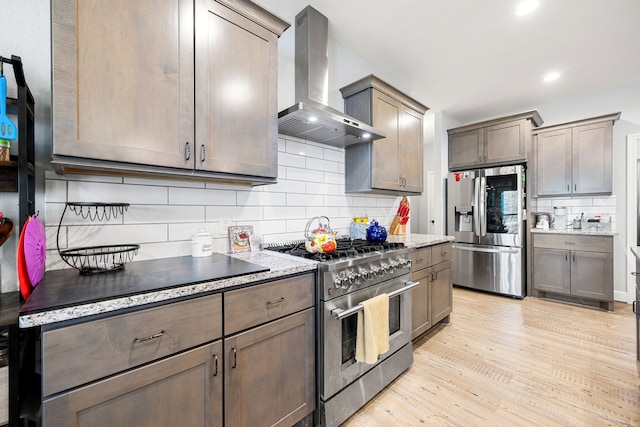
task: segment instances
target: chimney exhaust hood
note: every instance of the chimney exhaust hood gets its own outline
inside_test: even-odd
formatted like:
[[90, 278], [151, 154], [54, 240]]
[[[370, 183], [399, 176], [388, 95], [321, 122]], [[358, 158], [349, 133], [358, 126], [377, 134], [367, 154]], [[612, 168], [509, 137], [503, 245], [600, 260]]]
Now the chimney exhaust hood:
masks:
[[295, 88], [296, 104], [278, 114], [278, 123], [279, 133], [333, 146], [344, 147], [355, 144], [385, 138], [385, 133], [328, 106], [328, 19], [314, 8], [308, 6], [295, 17]]

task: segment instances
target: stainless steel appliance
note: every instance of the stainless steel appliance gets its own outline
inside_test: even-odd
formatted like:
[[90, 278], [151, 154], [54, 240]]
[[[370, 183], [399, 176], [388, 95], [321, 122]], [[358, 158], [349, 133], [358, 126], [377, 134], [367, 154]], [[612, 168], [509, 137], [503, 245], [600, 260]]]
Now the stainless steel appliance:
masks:
[[[640, 361], [640, 262], [636, 261], [636, 272], [633, 273], [635, 277], [635, 284], [636, 292], [635, 299], [632, 306], [634, 312], [636, 316], [636, 340], [637, 360]], [[640, 247], [640, 241], [639, 244]]]
[[[325, 426], [338, 426], [348, 418], [411, 365], [413, 361], [411, 338], [411, 292], [407, 292], [420, 283], [409, 281], [411, 265], [409, 251], [403, 244], [387, 243], [373, 243], [358, 239], [354, 240], [339, 238], [336, 251], [324, 254], [311, 254], [304, 249], [304, 242], [287, 245], [273, 245], [266, 248], [320, 261], [318, 272], [318, 419], [319, 424]], [[389, 294], [389, 330], [390, 350], [378, 358], [377, 363], [370, 365], [355, 361], [355, 351], [357, 327], [357, 312], [363, 308], [359, 303], [382, 293]]]
[[524, 181], [524, 167], [520, 165], [453, 172], [449, 173], [447, 184], [447, 234], [455, 236], [453, 263], [453, 281], [455, 285], [521, 298], [525, 296], [525, 268], [524, 221], [523, 208], [525, 204]]

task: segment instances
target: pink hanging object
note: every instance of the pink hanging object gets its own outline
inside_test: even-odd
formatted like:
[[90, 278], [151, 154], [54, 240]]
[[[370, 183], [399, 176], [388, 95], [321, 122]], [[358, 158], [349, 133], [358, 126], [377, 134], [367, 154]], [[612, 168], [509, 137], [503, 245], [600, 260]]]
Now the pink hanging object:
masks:
[[44, 274], [46, 263], [46, 235], [44, 226], [37, 216], [33, 216], [26, 226], [24, 245], [24, 253], [28, 276], [32, 286], [36, 286], [40, 281]]

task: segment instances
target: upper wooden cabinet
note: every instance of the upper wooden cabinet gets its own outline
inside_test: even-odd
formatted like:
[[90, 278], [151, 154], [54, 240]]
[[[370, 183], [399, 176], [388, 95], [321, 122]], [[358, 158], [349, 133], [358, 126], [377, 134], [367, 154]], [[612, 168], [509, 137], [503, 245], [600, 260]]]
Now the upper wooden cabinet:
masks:
[[528, 158], [528, 148], [531, 129], [542, 124], [542, 119], [536, 110], [525, 113], [473, 124], [448, 130], [449, 170], [458, 170], [478, 166], [491, 166], [526, 162]]
[[153, 8], [139, 2], [120, 2], [116, 5], [98, 1], [52, 0], [53, 142], [53, 164], [60, 172], [82, 170], [177, 176], [259, 183], [275, 182], [277, 175], [277, 39], [289, 24], [248, 0], [169, 0]]
[[612, 194], [612, 151], [613, 123], [619, 118], [620, 113], [608, 115], [536, 129], [533, 132], [533, 165], [534, 177], [532, 189], [532, 196], [552, 196]]
[[362, 192], [404, 194], [421, 194], [423, 190], [423, 116], [428, 108], [374, 76], [371, 75], [340, 89], [345, 100], [345, 113], [385, 132], [387, 138], [349, 146], [345, 150], [345, 192]]

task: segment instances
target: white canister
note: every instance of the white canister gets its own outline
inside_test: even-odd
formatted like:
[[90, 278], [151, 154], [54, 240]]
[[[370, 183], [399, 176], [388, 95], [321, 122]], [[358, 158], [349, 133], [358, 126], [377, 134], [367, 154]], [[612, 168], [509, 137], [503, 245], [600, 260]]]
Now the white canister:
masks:
[[193, 257], [202, 257], [211, 256], [213, 252], [213, 243], [212, 241], [213, 235], [203, 228], [201, 228], [192, 236], [191, 243], [191, 253]]
[[553, 228], [556, 229], [566, 229], [567, 227], [567, 211], [566, 207], [554, 207], [554, 216], [555, 218], [553, 224]]

